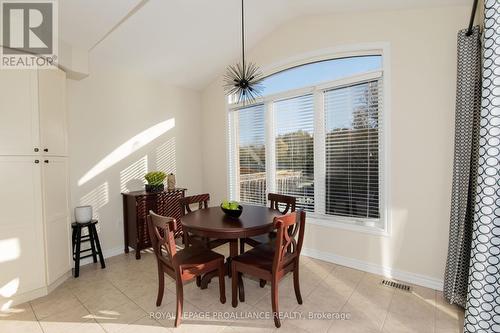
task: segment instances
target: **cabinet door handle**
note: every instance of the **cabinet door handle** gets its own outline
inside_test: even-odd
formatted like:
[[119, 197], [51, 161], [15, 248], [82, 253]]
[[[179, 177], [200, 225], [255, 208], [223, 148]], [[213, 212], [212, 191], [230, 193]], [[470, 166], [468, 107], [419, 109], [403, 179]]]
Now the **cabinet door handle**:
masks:
[[36, 148], [35, 146], [34, 151], [35, 152], [39, 152], [39, 148]]
[[44, 160], [44, 163], [48, 164], [49, 162], [49, 160]]
[[39, 160], [35, 160], [34, 163], [37, 164], [39, 163]]
[[44, 152], [48, 152], [49, 151], [47, 147], [46, 149], [45, 147]]

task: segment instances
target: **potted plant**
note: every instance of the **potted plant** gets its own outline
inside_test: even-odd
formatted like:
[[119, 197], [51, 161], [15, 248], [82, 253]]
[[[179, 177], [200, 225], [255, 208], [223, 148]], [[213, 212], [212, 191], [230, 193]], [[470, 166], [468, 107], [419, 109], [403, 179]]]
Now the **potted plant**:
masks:
[[145, 188], [146, 192], [161, 192], [164, 190], [164, 186], [163, 182], [167, 176], [165, 172], [159, 171], [154, 171], [148, 173], [144, 176], [148, 184], [145, 185]]

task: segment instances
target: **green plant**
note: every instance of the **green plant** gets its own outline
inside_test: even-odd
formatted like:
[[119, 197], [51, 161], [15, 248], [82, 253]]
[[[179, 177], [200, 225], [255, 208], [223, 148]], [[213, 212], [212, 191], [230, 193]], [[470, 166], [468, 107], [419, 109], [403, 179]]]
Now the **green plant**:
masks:
[[221, 205], [224, 209], [233, 210], [239, 210], [239, 203], [236, 201], [230, 201], [224, 200]]
[[144, 177], [149, 185], [159, 185], [163, 183], [163, 182], [167, 176], [168, 175], [164, 172], [160, 171], [154, 171], [147, 173]]

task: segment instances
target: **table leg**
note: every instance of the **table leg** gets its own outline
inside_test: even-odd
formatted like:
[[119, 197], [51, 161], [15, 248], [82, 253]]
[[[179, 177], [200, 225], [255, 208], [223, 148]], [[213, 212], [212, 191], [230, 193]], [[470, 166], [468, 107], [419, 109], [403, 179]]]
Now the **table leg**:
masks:
[[231, 262], [232, 258], [237, 256], [239, 253], [238, 242], [237, 238], [235, 241], [231, 240], [230, 245], [230, 255], [227, 261], [227, 271], [228, 275], [232, 278], [237, 278], [238, 280], [238, 291], [240, 303], [245, 301], [244, 289], [243, 287], [242, 274], [238, 274], [238, 276], [236, 277], [231, 277], [231, 273], [232, 271], [231, 266]]
[[[232, 257], [234, 257], [238, 255], [238, 239], [231, 239], [229, 244], [230, 246], [229, 257], [226, 258], [225, 269], [225, 274], [231, 277], [231, 263]], [[213, 271], [204, 275], [202, 279], [200, 288], [205, 290], [213, 277], [218, 275], [217, 271]], [[241, 288], [241, 280], [240, 282], [240, 290]]]
[[124, 251], [125, 253], [129, 253], [129, 244], [128, 225], [128, 216], [127, 203], [127, 199], [124, 195], [122, 200], [123, 202], [123, 214], [124, 234]]

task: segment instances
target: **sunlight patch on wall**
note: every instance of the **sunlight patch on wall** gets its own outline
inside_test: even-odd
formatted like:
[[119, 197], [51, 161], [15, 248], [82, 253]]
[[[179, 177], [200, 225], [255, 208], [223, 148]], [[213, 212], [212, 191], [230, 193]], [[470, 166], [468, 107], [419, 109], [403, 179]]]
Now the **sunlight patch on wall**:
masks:
[[2, 263], [18, 259], [20, 256], [20, 248], [19, 239], [17, 238], [12, 238], [8, 239], [0, 240], [0, 263]]
[[124, 193], [136, 190], [141, 190], [146, 182], [144, 176], [148, 171], [148, 159], [146, 155], [140, 159], [129, 166], [120, 172], [120, 184], [121, 192]]
[[109, 186], [107, 181], [94, 189], [85, 195], [80, 198], [79, 204], [83, 206], [84, 205], [89, 205], [93, 207], [93, 218], [99, 220], [99, 210], [106, 205], [109, 201]]
[[176, 173], [176, 144], [175, 137], [172, 137], [156, 149], [156, 169], [168, 173]]
[[172, 118], [155, 125], [147, 129], [125, 142], [100, 161], [93, 167], [82, 177], [78, 180], [78, 185], [81, 186], [111, 167], [133, 153], [151, 142], [171, 129], [175, 127], [175, 118]]

